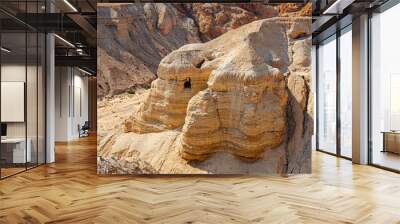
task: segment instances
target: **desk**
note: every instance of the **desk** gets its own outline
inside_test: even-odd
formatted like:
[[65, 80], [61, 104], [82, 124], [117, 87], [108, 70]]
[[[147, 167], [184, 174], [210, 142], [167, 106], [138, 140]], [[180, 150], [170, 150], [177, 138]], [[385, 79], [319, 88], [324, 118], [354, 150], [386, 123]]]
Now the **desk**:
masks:
[[386, 132], [381, 132], [383, 135], [383, 151], [381, 152], [390, 152], [398, 154], [400, 154], [400, 132], [398, 131], [384, 131]]
[[26, 153], [25, 150], [25, 138], [4, 138], [6, 139], [1, 139], [2, 151], [2, 159], [6, 159], [6, 163], [12, 163], [16, 164], [21, 163], [31, 162], [31, 147], [32, 143], [31, 139], [28, 138], [26, 142], [28, 143], [26, 149]]

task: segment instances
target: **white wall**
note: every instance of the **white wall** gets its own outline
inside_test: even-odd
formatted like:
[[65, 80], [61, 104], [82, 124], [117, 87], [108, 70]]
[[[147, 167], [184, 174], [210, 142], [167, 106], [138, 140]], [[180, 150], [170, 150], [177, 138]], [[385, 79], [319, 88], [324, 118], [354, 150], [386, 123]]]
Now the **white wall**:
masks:
[[68, 141], [69, 124], [68, 126], [69, 108], [69, 96], [68, 96], [70, 80], [69, 72], [69, 68], [65, 67], [56, 67], [55, 70], [55, 141]]
[[88, 119], [88, 78], [76, 68], [68, 67], [56, 67], [56, 80], [55, 84], [56, 88], [55, 95], [55, 125], [56, 129], [55, 136], [55, 141], [68, 141], [79, 138], [78, 125], [83, 125]]
[[77, 75], [76, 76], [76, 71], [75, 69], [74, 81], [73, 86], [74, 84], [74, 90], [73, 94], [76, 94], [73, 96], [74, 102], [74, 107], [72, 110], [74, 115], [72, 120], [71, 121], [71, 125], [72, 129], [71, 131], [71, 135], [75, 138], [79, 137], [78, 126], [78, 124], [82, 126], [86, 120], [87, 122], [88, 120], [88, 78], [85, 76], [81, 76], [81, 72]]
[[[1, 66], [1, 81], [7, 82], [9, 81], [26, 82], [25, 78], [26, 74], [26, 68], [24, 63], [24, 65], [14, 64], [5, 64]], [[25, 137], [25, 122], [7, 122], [7, 136], [10, 137]], [[36, 91], [33, 93], [27, 93], [28, 98], [29, 97], [36, 97]], [[35, 69], [31, 66], [28, 66], [28, 73], [33, 69]], [[30, 117], [30, 114], [28, 114], [28, 121], [34, 120]], [[1, 108], [2, 110], [6, 110], [8, 108]], [[29, 103], [33, 100], [28, 100]]]
[[[2, 82], [24, 82], [26, 85], [26, 107], [24, 102], [20, 112], [26, 114], [26, 120], [19, 122], [5, 122], [7, 125], [7, 137], [12, 138], [25, 138], [26, 135], [29, 140], [32, 153], [32, 161], [35, 162], [37, 158], [39, 163], [44, 163], [44, 158], [45, 142], [44, 138], [45, 132], [44, 128], [45, 124], [44, 115], [44, 86], [42, 68], [30, 65], [20, 64], [15, 63], [13, 64], [3, 64], [1, 67]], [[14, 108], [6, 107], [1, 107], [2, 112], [13, 109]], [[22, 95], [24, 94], [24, 90], [20, 90]], [[3, 94], [2, 98], [8, 96]], [[12, 113], [14, 111], [7, 111]]]

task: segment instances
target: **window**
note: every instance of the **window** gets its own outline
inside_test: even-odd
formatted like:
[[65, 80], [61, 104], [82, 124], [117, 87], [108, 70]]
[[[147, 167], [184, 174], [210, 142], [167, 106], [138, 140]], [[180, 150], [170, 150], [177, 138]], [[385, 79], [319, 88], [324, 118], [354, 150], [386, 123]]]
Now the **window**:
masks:
[[399, 98], [400, 94], [400, 72], [398, 52], [400, 52], [400, 46], [397, 41], [400, 34], [400, 30], [395, 28], [400, 20], [400, 5], [397, 5], [379, 14], [374, 14], [371, 20], [371, 79], [370, 116], [371, 123], [370, 128], [370, 137], [372, 142], [370, 154], [370, 159], [372, 164], [396, 170], [400, 170], [400, 102]]
[[336, 68], [336, 37], [335, 35], [330, 38], [318, 46], [318, 85], [317, 89], [318, 95], [318, 110], [317, 114], [318, 118], [318, 143], [317, 148], [320, 150], [332, 153], [336, 153], [336, 125], [336, 75], [337, 77]]
[[351, 25], [341, 31], [340, 42], [340, 154], [345, 157], [352, 158], [352, 34]]

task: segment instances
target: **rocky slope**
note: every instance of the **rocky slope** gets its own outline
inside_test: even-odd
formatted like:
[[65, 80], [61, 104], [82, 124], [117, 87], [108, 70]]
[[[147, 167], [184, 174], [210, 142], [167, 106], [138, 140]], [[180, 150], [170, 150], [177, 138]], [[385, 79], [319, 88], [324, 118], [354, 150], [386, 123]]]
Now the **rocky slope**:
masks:
[[98, 4], [98, 11], [98, 97], [102, 97], [108, 95], [113, 95], [121, 93], [133, 86], [138, 85], [148, 84], [156, 78], [156, 70], [160, 60], [173, 50], [185, 44], [200, 41], [198, 37], [197, 30], [192, 19], [182, 16], [171, 4], [148, 4]]
[[185, 44], [205, 42], [214, 39], [228, 31], [257, 20], [278, 16], [289, 16], [293, 14], [297, 16], [310, 14], [307, 10], [312, 5], [286, 4], [275, 6], [265, 5], [258, 3], [227, 4], [215, 3], [186, 3], [172, 4], [168, 3], [122, 4], [98, 3], [98, 97], [111, 96], [125, 92], [128, 88], [139, 86], [148, 86], [157, 76], [157, 67], [162, 58]]
[[152, 82], [151, 88], [139, 107], [135, 107], [133, 115], [125, 123], [125, 133], [108, 136], [100, 141], [99, 158], [99, 171], [105, 173], [254, 173], [293, 173], [310, 172], [312, 121], [312, 106], [310, 88], [311, 19], [307, 17], [281, 17], [263, 20], [259, 20], [230, 31], [206, 43], [188, 44], [172, 52], [161, 61], [157, 72], [158, 78]]

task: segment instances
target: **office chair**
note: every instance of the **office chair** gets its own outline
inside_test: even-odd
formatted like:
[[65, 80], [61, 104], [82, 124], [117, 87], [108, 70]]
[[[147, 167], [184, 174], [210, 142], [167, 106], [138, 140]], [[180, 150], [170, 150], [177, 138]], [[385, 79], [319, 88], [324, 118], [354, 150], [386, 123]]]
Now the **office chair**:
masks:
[[90, 127], [89, 121], [85, 121], [84, 125], [83, 126], [79, 128], [79, 138], [82, 137], [87, 137], [89, 135], [89, 131]]

